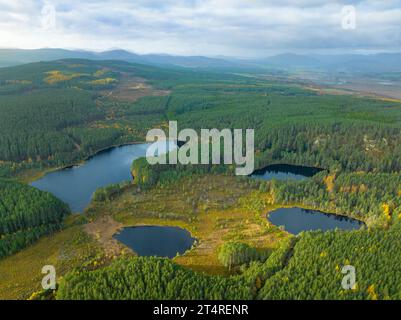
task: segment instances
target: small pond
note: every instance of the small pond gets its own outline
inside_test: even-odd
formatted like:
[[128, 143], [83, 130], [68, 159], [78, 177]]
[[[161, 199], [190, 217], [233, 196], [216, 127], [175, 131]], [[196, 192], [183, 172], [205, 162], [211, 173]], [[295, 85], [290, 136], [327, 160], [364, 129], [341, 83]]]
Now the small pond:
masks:
[[307, 231], [320, 230], [324, 231], [336, 229], [336, 228], [344, 230], [352, 230], [359, 229], [365, 224], [361, 221], [346, 217], [337, 215], [324, 213], [319, 211], [300, 208], [294, 207], [296, 208], [280, 208], [269, 213], [268, 220], [276, 226], [284, 226], [284, 229], [290, 233], [294, 234], [298, 234], [303, 231]]
[[250, 176], [256, 179], [266, 180], [270, 180], [274, 179], [279, 180], [290, 180], [288, 179], [297, 180], [303, 180], [313, 176], [323, 169], [318, 168], [302, 166], [298, 166], [285, 164], [273, 164], [275, 165], [270, 165], [262, 169], [256, 171]]
[[178, 254], [182, 254], [191, 248], [196, 239], [192, 237], [190, 233], [186, 230], [178, 227], [158, 226], [139, 226], [124, 228], [121, 232], [114, 235], [115, 239], [121, 242], [133, 250], [140, 256], [153, 256], [173, 258]]

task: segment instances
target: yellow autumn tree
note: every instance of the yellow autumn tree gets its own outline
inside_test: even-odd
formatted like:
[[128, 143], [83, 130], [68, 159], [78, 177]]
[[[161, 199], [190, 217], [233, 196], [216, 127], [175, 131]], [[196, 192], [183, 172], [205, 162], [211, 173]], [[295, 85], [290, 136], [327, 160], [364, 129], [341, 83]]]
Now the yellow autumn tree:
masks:
[[325, 185], [326, 183], [327, 190], [330, 194], [333, 191], [334, 187], [334, 181], [336, 177], [336, 175], [334, 174], [330, 175], [329, 175], [324, 178], [323, 178]]
[[378, 295], [375, 290], [375, 285], [373, 284], [369, 286], [367, 290], [368, 294], [369, 294], [369, 298], [372, 300], [378, 300]]
[[392, 216], [391, 208], [389, 204], [384, 203], [383, 205], [382, 203], [383, 212], [387, 220], [390, 221]]

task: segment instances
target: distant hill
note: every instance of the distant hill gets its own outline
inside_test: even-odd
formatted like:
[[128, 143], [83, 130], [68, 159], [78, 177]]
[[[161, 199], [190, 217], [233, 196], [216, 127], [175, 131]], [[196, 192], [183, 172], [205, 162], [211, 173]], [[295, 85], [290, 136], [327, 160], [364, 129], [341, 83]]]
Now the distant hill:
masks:
[[215, 58], [200, 56], [175, 56], [163, 54], [155, 54], [141, 55], [123, 50], [114, 50], [97, 53], [88, 51], [76, 51], [60, 49], [43, 49], [31, 50], [9, 49], [0, 49], [0, 67], [12, 66], [22, 64], [34, 62], [73, 58], [97, 60], [121, 60], [133, 63], [138, 63], [157, 66], [174, 66], [190, 68], [215, 69], [250, 69], [303, 70], [334, 72], [366, 73], [397, 72], [401, 72], [401, 53], [384, 53], [368, 55], [356, 54], [322, 55], [304, 55], [289, 53], [282, 54], [260, 59], [251, 59]]
[[60, 49], [43, 49], [31, 50], [9, 49], [0, 49], [0, 67], [4, 67], [35, 62], [57, 60], [71, 58], [98, 60], [121, 60], [133, 63], [139, 63], [160, 66], [167, 66], [165, 65], [193, 68], [229, 68], [246, 66], [246, 64], [219, 59], [199, 56], [173, 56], [160, 54], [140, 55], [123, 50], [116, 50], [101, 52], [100, 53], [85, 51], [76, 51]]
[[73, 51], [61, 49], [42, 49], [32, 50], [10, 49], [0, 49], [0, 67], [4, 67], [17, 65], [30, 63], [35, 62], [56, 60], [68, 58], [76, 58], [89, 59], [93, 57], [93, 53], [84, 51]]

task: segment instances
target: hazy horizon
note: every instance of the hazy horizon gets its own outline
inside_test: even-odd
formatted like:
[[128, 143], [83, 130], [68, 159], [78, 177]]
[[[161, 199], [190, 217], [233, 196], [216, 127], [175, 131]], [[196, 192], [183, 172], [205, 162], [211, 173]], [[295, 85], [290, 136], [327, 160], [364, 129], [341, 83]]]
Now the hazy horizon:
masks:
[[359, 51], [351, 52], [297, 52], [285, 51], [268, 54], [264, 56], [258, 57], [231, 56], [219, 55], [195, 55], [173, 54], [162, 52], [141, 53], [131, 50], [123, 48], [109, 48], [104, 50], [100, 50], [81, 48], [48, 47], [34, 48], [35, 49], [12, 47], [0, 47], [0, 50], [21, 50], [25, 51], [48, 50], [62, 50], [74, 52], [78, 52], [99, 54], [116, 51], [126, 52], [132, 54], [142, 56], [151, 55], [155, 55], [177, 57], [201, 57], [219, 59], [229, 59], [248, 60], [268, 58], [278, 56], [285, 55], [304, 56], [327, 56], [334, 55], [332, 56], [349, 55], [364, 55], [366, 56], [380, 54], [401, 54], [401, 50], [397, 51], [391, 51], [377, 50], [369, 52], [363, 52]]
[[82, 3], [76, 0], [22, 0], [15, 4], [5, 0], [0, 0], [0, 48], [38, 49], [43, 48], [60, 48], [69, 50], [104, 51], [116, 49], [129, 51], [138, 54], [163, 54], [183, 56], [230, 57], [245, 58], [261, 58], [283, 53], [306, 54], [337, 54], [391, 52], [401, 52], [401, 0], [378, 1], [370, 0], [337, 1], [333, 3], [317, 0], [285, 0], [280, 2], [265, 0], [246, 1], [242, 0], [207, 0], [203, 1], [193, 0], [172, 1], [168, 0], [105, 1], [93, 0]]

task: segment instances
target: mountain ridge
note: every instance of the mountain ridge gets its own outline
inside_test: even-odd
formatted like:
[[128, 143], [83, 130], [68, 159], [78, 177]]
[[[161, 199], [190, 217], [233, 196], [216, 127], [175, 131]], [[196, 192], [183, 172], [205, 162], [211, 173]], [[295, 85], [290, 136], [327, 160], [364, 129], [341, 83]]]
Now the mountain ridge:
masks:
[[360, 73], [367, 72], [371, 73], [384, 72], [401, 72], [401, 53], [379, 53], [366, 55], [362, 54], [343, 54], [333, 55], [313, 54], [309, 55], [289, 53], [284, 53], [264, 58], [254, 59], [226, 58], [218, 58], [203, 56], [179, 56], [164, 54], [148, 54], [142, 55], [125, 50], [120, 49], [98, 52], [79, 50], [56, 49], [50, 48], [28, 50], [26, 49], [0, 49], [0, 67], [5, 67], [34, 62], [47, 61], [71, 58], [75, 58], [95, 60], [121, 60], [133, 63], [138, 63], [159, 66], [169, 66], [200, 69], [253, 69], [264, 70], [268, 69], [287, 70], [306, 70], [319, 71]]

